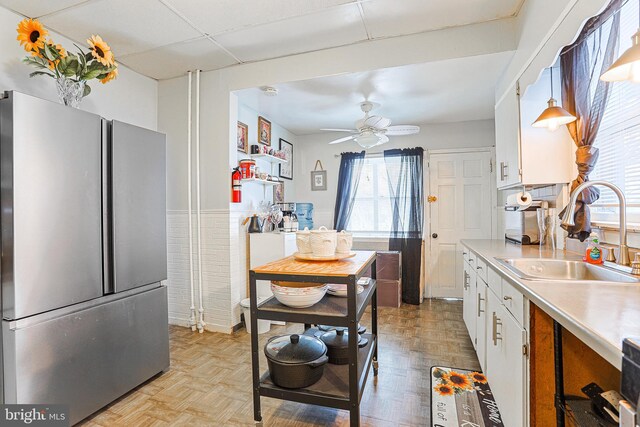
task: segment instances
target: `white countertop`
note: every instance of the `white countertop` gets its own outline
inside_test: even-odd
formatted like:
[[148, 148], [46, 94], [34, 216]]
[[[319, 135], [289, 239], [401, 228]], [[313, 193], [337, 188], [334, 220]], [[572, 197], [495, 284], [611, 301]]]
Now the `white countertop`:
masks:
[[535, 304], [614, 366], [620, 370], [622, 359], [622, 339], [629, 337], [640, 337], [640, 284], [614, 282], [533, 280], [520, 279], [494, 258], [549, 258], [575, 260], [582, 260], [581, 256], [573, 252], [542, 250], [536, 245], [522, 246], [499, 240], [463, 240], [462, 244], [471, 250]]

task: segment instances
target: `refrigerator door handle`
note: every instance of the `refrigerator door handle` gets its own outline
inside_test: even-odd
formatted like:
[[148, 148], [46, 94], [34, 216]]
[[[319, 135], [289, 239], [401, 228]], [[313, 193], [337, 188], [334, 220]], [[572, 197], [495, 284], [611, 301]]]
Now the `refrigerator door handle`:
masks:
[[101, 133], [102, 137], [102, 229], [103, 251], [103, 290], [104, 294], [111, 294], [115, 292], [115, 288], [113, 280], [112, 263], [113, 258], [112, 243], [112, 225], [110, 212], [112, 211], [111, 176], [111, 153], [110, 144], [111, 122], [103, 118], [101, 121], [102, 131]]

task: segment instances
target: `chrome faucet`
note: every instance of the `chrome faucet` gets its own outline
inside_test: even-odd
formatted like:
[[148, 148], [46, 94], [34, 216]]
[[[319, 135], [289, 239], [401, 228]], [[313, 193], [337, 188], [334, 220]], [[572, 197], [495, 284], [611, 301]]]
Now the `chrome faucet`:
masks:
[[574, 226], [574, 210], [578, 195], [586, 188], [596, 185], [607, 187], [611, 189], [617, 196], [619, 200], [620, 210], [619, 223], [620, 236], [619, 255], [618, 264], [627, 266], [631, 265], [628, 246], [627, 245], [627, 233], [626, 210], [626, 199], [620, 188], [613, 184], [606, 181], [586, 181], [578, 186], [571, 195], [570, 200], [562, 220], [562, 224], [568, 226]]

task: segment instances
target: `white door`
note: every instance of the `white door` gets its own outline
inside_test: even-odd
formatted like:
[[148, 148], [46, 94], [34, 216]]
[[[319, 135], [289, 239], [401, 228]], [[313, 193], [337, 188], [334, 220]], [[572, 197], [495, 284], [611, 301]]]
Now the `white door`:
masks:
[[427, 297], [463, 297], [463, 272], [460, 239], [489, 239], [492, 235], [492, 190], [491, 181], [492, 157], [490, 151], [475, 151], [473, 152], [438, 153], [429, 155], [429, 206], [428, 213], [430, 221], [429, 250], [427, 262], [429, 269], [427, 280], [428, 290]]

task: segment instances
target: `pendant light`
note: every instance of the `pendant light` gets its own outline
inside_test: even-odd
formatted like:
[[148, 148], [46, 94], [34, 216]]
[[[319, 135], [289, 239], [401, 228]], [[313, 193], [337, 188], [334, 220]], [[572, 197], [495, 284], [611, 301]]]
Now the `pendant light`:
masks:
[[576, 118], [563, 108], [556, 105], [556, 101], [553, 96], [553, 67], [550, 67], [551, 96], [548, 102], [548, 106], [535, 121], [532, 125], [534, 127], [541, 128], [545, 127], [551, 131], [558, 130], [559, 126], [570, 123], [576, 120]]
[[[602, 74], [600, 78], [602, 81], [609, 82], [629, 81], [637, 83], [640, 82], [640, 27], [637, 32], [632, 37], [632, 46], [628, 49], [610, 66], [606, 72]], [[639, 14], [640, 12], [640, 5], [639, 7]]]

